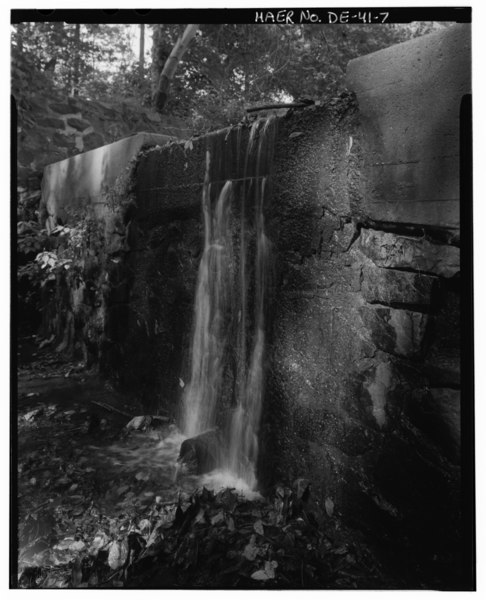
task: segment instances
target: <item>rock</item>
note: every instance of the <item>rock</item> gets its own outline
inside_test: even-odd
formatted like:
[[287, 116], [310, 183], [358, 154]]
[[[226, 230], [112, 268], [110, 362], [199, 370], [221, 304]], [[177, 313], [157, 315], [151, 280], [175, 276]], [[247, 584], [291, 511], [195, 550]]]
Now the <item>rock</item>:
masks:
[[460, 251], [457, 247], [432, 243], [422, 238], [400, 236], [392, 233], [367, 229], [361, 229], [360, 244], [361, 249], [377, 266], [389, 268], [406, 268], [421, 272], [430, 273], [446, 277], [452, 277], [460, 271]]
[[71, 109], [77, 111], [81, 109], [82, 105], [78, 99], [72, 96], [69, 96], [67, 100], [69, 105]]
[[70, 136], [60, 132], [55, 132], [53, 135], [53, 143], [57, 146], [58, 146], [69, 148], [73, 148], [74, 146], [74, 139]]
[[17, 154], [17, 160], [23, 165], [30, 165], [34, 159], [35, 157], [35, 152], [27, 147], [25, 146], [20, 148]]
[[363, 270], [362, 294], [367, 302], [374, 303], [379, 303], [389, 305], [399, 304], [422, 305], [429, 305], [433, 288], [435, 282], [435, 278], [430, 276], [418, 273], [413, 273], [371, 266], [367, 266]]
[[98, 133], [93, 131], [83, 136], [84, 151], [86, 151], [97, 148], [105, 144], [103, 137]]
[[218, 459], [222, 452], [222, 445], [218, 429], [211, 429], [192, 438], [186, 439], [181, 445], [179, 456], [177, 462], [184, 470], [200, 474], [208, 472], [214, 469], [218, 463]]
[[49, 108], [53, 111], [60, 114], [67, 114], [72, 113], [72, 108], [67, 103], [63, 103], [59, 102], [60, 103], [51, 103], [49, 104]]
[[365, 306], [358, 309], [364, 324], [369, 330], [372, 340], [377, 347], [386, 352], [402, 356], [413, 357], [419, 355], [422, 350], [424, 337], [429, 317], [425, 314], [413, 311], [390, 308], [374, 308]]
[[37, 417], [41, 415], [43, 411], [42, 407], [38, 407], [38, 408], [32, 410], [24, 414], [24, 419], [29, 422], [34, 420]]
[[87, 121], [83, 120], [76, 117], [71, 117], [67, 119], [67, 124], [75, 129], [79, 131], [83, 131], [90, 127], [92, 125]]
[[41, 98], [37, 96], [30, 96], [28, 100], [28, 104], [32, 112], [45, 112], [46, 110], [46, 100], [45, 98]]
[[147, 428], [151, 424], [152, 420], [152, 416], [136, 416], [128, 422], [125, 427], [127, 431], [139, 430], [143, 430]]
[[65, 124], [63, 120], [55, 117], [42, 117], [37, 121], [40, 126], [53, 128], [58, 129], [63, 129], [65, 128]]

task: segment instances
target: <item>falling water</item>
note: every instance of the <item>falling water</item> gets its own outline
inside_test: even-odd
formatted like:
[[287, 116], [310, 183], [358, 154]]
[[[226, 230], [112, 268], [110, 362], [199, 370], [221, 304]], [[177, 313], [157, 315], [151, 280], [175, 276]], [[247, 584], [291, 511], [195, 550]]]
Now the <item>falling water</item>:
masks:
[[230, 273], [231, 263], [231, 235], [228, 224], [229, 211], [232, 193], [232, 182], [227, 180], [220, 193], [214, 211], [211, 208], [211, 185], [209, 181], [210, 157], [207, 152], [206, 174], [203, 189], [202, 200], [204, 219], [204, 230], [205, 234], [204, 249], [199, 268], [195, 305], [194, 328], [192, 348], [192, 365], [191, 378], [184, 400], [183, 430], [186, 435], [192, 436], [211, 427], [214, 423], [216, 404], [221, 392], [223, 376], [223, 356], [226, 345], [225, 341], [224, 318], [227, 307], [228, 294], [231, 287]]
[[[264, 209], [275, 130], [274, 118], [253, 123], [245, 154], [243, 177], [235, 181], [228, 180], [223, 186], [215, 203], [211, 203], [211, 192], [210, 171], [211, 158], [208, 151], [202, 198], [205, 237], [204, 248], [199, 268], [194, 311], [191, 376], [184, 398], [183, 430], [186, 436], [195, 435], [215, 425], [216, 410], [223, 393], [225, 355], [230, 344], [234, 345], [236, 368], [232, 381], [235, 403], [226, 431], [228, 447], [221, 457], [221, 467], [252, 489], [256, 486], [256, 462], [258, 454], [258, 433], [264, 394], [265, 316], [270, 270], [270, 244], [265, 231]], [[235, 243], [231, 228], [232, 203], [236, 199], [240, 200], [239, 244]]]

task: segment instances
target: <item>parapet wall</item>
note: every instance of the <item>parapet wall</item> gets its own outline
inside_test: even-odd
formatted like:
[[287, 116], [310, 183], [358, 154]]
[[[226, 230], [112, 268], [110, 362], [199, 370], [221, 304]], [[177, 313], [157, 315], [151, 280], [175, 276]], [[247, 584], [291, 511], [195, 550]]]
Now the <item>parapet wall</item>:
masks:
[[364, 210], [370, 219], [458, 230], [459, 226], [459, 120], [461, 97], [471, 92], [471, 46], [469, 25], [457, 25], [439, 32], [424, 36], [350, 61], [347, 74], [348, 87], [357, 94], [365, 137], [365, 161], [366, 193], [363, 203]]

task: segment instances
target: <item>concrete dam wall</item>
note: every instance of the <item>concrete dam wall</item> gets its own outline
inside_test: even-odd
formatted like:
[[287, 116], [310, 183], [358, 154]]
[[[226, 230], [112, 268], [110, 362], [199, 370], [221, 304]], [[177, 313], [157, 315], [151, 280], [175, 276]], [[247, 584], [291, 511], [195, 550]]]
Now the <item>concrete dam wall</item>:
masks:
[[[138, 396], [153, 410], [162, 406], [178, 418], [184, 391], [190, 380], [195, 294], [205, 235], [200, 201], [206, 181], [213, 204], [228, 180], [234, 185], [230, 219], [234, 248], [242, 244], [238, 224], [244, 202], [249, 215], [256, 201], [248, 191], [261, 176], [268, 182], [262, 205], [272, 258], [265, 322], [264, 389], [256, 470], [261, 488], [300, 477], [308, 478], [327, 515], [339, 514], [387, 553], [399, 554], [412, 571], [419, 568], [441, 581], [458, 577], [450, 568], [461, 560], [461, 460], [460, 129], [461, 101], [470, 91], [470, 28], [460, 25], [353, 60], [348, 66], [348, 87], [351, 91], [327, 105], [297, 110], [275, 118], [276, 133], [271, 151], [262, 156], [250, 143], [251, 129], [245, 124], [186, 142], [146, 139], [151, 148], [130, 138], [112, 145], [120, 171], [127, 170], [116, 186], [106, 180], [109, 191], [75, 206], [89, 208], [100, 242], [87, 247], [84, 282], [73, 284], [66, 293], [72, 340], [123, 389]], [[69, 224], [69, 205], [98, 161], [89, 152], [75, 158], [86, 163], [81, 170], [70, 166], [74, 158], [49, 166], [45, 171], [43, 200], [51, 228], [60, 220]], [[224, 358], [218, 425], [224, 422], [235, 401], [236, 354], [230, 344]], [[257, 234], [250, 218], [248, 240]]]

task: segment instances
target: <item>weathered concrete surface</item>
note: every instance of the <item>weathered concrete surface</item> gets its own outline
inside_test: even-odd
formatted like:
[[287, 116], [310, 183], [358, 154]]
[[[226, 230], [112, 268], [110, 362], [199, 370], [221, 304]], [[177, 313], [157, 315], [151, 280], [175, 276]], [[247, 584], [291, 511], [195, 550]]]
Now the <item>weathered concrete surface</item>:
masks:
[[348, 85], [357, 95], [366, 135], [366, 162], [367, 190], [363, 209], [368, 216], [378, 221], [412, 223], [448, 228], [459, 228], [459, 114], [462, 96], [471, 92], [471, 70], [470, 25], [464, 24], [445, 29], [350, 61], [347, 73]]
[[42, 183], [41, 211], [45, 216], [48, 228], [52, 229], [60, 219], [65, 224], [69, 219], [69, 215], [73, 216], [91, 206], [97, 216], [102, 216], [108, 200], [103, 196], [115, 182], [117, 178], [125, 169], [143, 146], [163, 145], [172, 139], [168, 136], [150, 133], [140, 133], [135, 135], [47, 166], [44, 171], [44, 177]]

